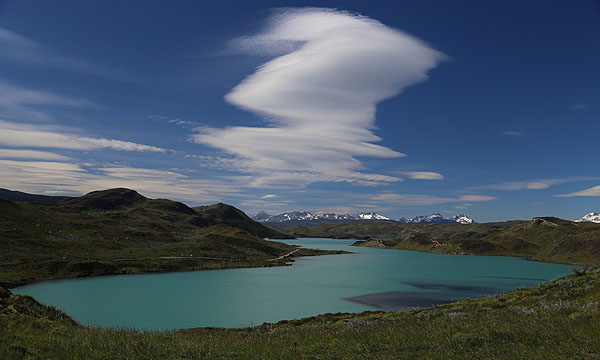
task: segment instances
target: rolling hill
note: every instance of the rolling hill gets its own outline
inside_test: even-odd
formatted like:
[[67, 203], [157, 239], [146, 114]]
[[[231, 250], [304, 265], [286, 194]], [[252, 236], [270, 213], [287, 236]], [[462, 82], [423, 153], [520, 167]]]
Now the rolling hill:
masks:
[[[88, 193], [80, 197], [56, 199], [40, 202], [36, 196], [19, 197], [28, 201], [15, 201], [0, 197], [0, 282], [8, 285], [44, 279], [111, 274], [185, 270], [215, 268], [277, 265], [286, 261], [266, 262], [272, 258], [276, 258], [295, 249], [282, 243], [265, 241], [263, 237], [286, 238], [290, 236], [252, 221], [243, 212], [229, 205], [219, 204], [193, 209], [182, 203], [164, 199], [149, 199], [133, 190], [118, 188]], [[295, 254], [320, 253], [305, 249]]]
[[397, 224], [385, 222], [337, 224], [323, 224], [312, 227], [292, 227], [279, 229], [297, 237], [321, 237], [366, 239], [379, 238], [382, 242], [358, 241], [355, 246], [384, 246], [388, 248], [454, 254], [524, 256], [534, 260], [579, 264], [600, 264], [600, 224], [589, 222], [576, 222], [550, 217], [540, 217], [527, 221], [513, 221], [490, 223], [458, 224]]

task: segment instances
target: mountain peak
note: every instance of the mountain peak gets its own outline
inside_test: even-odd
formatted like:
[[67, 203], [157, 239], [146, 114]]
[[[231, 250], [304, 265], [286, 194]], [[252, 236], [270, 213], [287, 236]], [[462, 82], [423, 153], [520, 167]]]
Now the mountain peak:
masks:
[[391, 219], [382, 215], [378, 214], [374, 212], [371, 212], [367, 213], [361, 213], [357, 215], [360, 219], [367, 220], [391, 220]]
[[62, 203], [66, 205], [77, 206], [85, 208], [105, 210], [112, 210], [120, 207], [134, 204], [147, 199], [134, 190], [123, 188], [113, 188], [113, 189], [94, 191], [86, 194], [80, 197], [63, 200]]
[[600, 223], [600, 213], [593, 211], [583, 216], [582, 218], [575, 220], [575, 222], [587, 222]]
[[462, 224], [470, 224], [474, 222], [473, 219], [469, 218], [467, 215], [463, 214], [458, 214], [460, 215], [456, 215], [449, 219], [452, 220], [454, 222]]

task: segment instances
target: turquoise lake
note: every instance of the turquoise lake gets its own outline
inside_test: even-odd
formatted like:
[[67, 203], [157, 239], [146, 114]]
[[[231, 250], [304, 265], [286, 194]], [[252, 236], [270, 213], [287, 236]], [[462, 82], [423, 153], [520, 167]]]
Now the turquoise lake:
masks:
[[476, 297], [508, 291], [523, 286], [530, 286], [570, 273], [573, 266], [529, 261], [514, 257], [458, 256], [385, 249], [352, 247], [353, 240], [312, 239], [306, 238], [281, 241], [310, 248], [348, 250], [355, 254], [297, 258], [292, 266], [283, 267], [215, 270], [158, 274], [106, 276], [42, 282], [13, 289], [13, 293], [30, 295], [44, 303], [58, 307], [83, 324], [110, 327], [124, 327], [150, 330], [200, 327], [242, 327], [335, 312], [359, 312], [367, 310], [398, 310], [438, 304], [469, 297]]

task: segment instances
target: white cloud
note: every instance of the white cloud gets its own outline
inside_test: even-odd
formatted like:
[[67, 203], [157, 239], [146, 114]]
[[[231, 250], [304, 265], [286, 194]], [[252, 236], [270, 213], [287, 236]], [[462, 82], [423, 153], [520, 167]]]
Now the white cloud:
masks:
[[247, 213], [254, 213], [263, 210], [267, 211], [269, 213], [275, 212], [280, 213], [293, 210], [280, 210], [283, 209], [289, 209], [291, 201], [287, 200], [281, 201], [277, 201], [257, 199], [249, 199], [245, 200], [242, 200], [239, 204], [247, 209]]
[[503, 135], [512, 136], [522, 136], [523, 134], [524, 133], [517, 131], [507, 130], [502, 132]]
[[542, 189], [546, 189], [550, 187], [552, 185], [547, 182], [531, 182], [526, 185], [526, 189], [533, 189], [537, 190]]
[[481, 187], [482, 188], [496, 190], [514, 191], [519, 190], [535, 190], [546, 189], [553, 185], [559, 184], [566, 181], [559, 179], [550, 179], [546, 180], [526, 181], [507, 182]]
[[458, 198], [458, 201], [475, 202], [482, 202], [495, 200], [498, 198], [497, 197], [482, 195], [463, 195]]
[[495, 184], [468, 188], [474, 190], [478, 189], [501, 190], [507, 191], [530, 190], [535, 190], [546, 189], [552, 186], [559, 185], [565, 183], [577, 181], [582, 181], [597, 180], [599, 177], [569, 177], [565, 178], [543, 179], [520, 181], [511, 181]]
[[69, 157], [49, 152], [32, 150], [3, 149], [0, 149], [0, 159], [28, 159], [49, 160], [66, 161], [73, 160]]
[[[489, 201], [497, 199], [496, 197], [481, 195], [464, 195], [457, 198], [445, 197], [439, 197], [427, 195], [407, 194], [399, 194], [391, 192], [386, 192], [370, 197], [371, 200], [379, 201], [404, 205], [428, 205], [457, 202], [478, 202]], [[472, 204], [464, 204], [462, 206], [469, 206]]]
[[63, 107], [74, 108], [85, 107], [94, 105], [91, 101], [81, 98], [64, 96], [53, 94], [48, 92], [20, 87], [0, 80], [0, 116], [11, 118], [15, 118], [21, 121], [25, 120], [32, 121], [45, 121], [51, 118], [46, 112], [40, 111], [40, 107]]
[[239, 196], [242, 183], [192, 179], [187, 176], [178, 172], [151, 169], [111, 166], [89, 168], [83, 165], [60, 162], [0, 160], [0, 187], [34, 193], [50, 194], [63, 193], [76, 193], [83, 194], [91, 191], [119, 187], [124, 187], [136, 190], [146, 196], [153, 197], [161, 197], [196, 203], [223, 201], [223, 197]]
[[84, 73], [116, 80], [131, 82], [139, 82], [138, 78], [128, 72], [65, 55], [58, 52], [33, 40], [16, 33], [0, 27], [0, 59], [5, 59], [19, 64], [20, 65], [25, 64], [37, 66], [56, 68], [72, 72]]
[[193, 121], [184, 120], [180, 119], [171, 119], [166, 122], [168, 123], [178, 125], [178, 126], [186, 128], [196, 127], [200, 125], [200, 123]]
[[438, 197], [427, 195], [404, 194], [390, 193], [383, 193], [371, 197], [370, 200], [380, 201], [388, 203], [394, 203], [404, 205], [429, 205], [447, 203], [457, 201], [453, 198], [442, 197]]
[[432, 172], [403, 172], [403, 174], [407, 175], [411, 179], [432, 180], [444, 180], [444, 176], [438, 173]]
[[555, 197], [583, 197], [600, 196], [600, 185], [587, 189], [571, 193], [555, 195]]
[[0, 160], [0, 173], [2, 176], [0, 179], [0, 187], [29, 192], [46, 194], [50, 191], [62, 190], [66, 193], [79, 193], [78, 188], [90, 178], [90, 175], [86, 173], [85, 169], [75, 164], [60, 162], [33, 161]]
[[277, 195], [273, 194], [267, 194], [263, 196], [262, 195], [261, 199], [272, 199], [277, 197]]
[[426, 80], [428, 72], [446, 57], [410, 35], [387, 27], [376, 21], [364, 17], [327, 9], [306, 8], [283, 10], [270, 19], [269, 25], [264, 32], [235, 40], [232, 44], [236, 51], [257, 54], [284, 54], [266, 63], [227, 94], [226, 99], [230, 103], [263, 116], [269, 123], [268, 127], [197, 128], [191, 139], [197, 143], [220, 149], [234, 157], [234, 168], [255, 175], [254, 186], [297, 186], [319, 181], [343, 181], [366, 185], [372, 185], [400, 181], [396, 176], [363, 173], [364, 167], [357, 157], [395, 158], [405, 155], [375, 143], [382, 140], [371, 131], [374, 127], [376, 104], [403, 91], [406, 87]]
[[111, 139], [87, 137], [76, 134], [61, 131], [60, 128], [43, 126], [28, 124], [19, 124], [0, 120], [0, 145], [12, 147], [56, 148], [62, 149], [85, 150], [108, 149], [128, 151], [153, 152], [165, 152], [168, 150], [157, 147], [125, 141]]
[[156, 115], [148, 115], [147, 118], [154, 120], [166, 121], [166, 123], [170, 124], [174, 124], [184, 128], [188, 128], [197, 127], [201, 125], [199, 122], [184, 120], [180, 118], [173, 118], [168, 116]]

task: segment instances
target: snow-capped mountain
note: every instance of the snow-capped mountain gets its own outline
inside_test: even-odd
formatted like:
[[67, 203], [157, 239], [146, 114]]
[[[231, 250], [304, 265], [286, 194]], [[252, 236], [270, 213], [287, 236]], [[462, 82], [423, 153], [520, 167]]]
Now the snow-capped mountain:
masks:
[[408, 224], [450, 224], [454, 223], [463, 224], [471, 224], [475, 221], [464, 214], [456, 215], [450, 218], [444, 218], [441, 214], [437, 213], [432, 215], [424, 216], [418, 216], [414, 218], [406, 219], [404, 218], [399, 220], [400, 222]]
[[362, 220], [381, 220], [386, 221], [393, 220], [389, 218], [379, 214], [372, 212], [370, 213], [361, 213], [357, 215], [358, 218]]
[[409, 219], [403, 218], [396, 220], [390, 218], [373, 212], [367, 213], [361, 213], [356, 215], [346, 214], [326, 213], [314, 214], [305, 211], [297, 212], [289, 212], [276, 215], [271, 215], [261, 211], [255, 215], [252, 219], [262, 223], [268, 223], [307, 224], [316, 224], [326, 222], [333, 223], [344, 222], [367, 221], [384, 221], [401, 223], [406, 224], [449, 224], [453, 223], [466, 224], [474, 223], [474, 220], [463, 214], [448, 218], [443, 217], [441, 214], [434, 214], [426, 216], [419, 216]]
[[322, 213], [324, 214], [320, 214], [314, 215], [314, 218], [318, 220], [318, 219], [335, 220], [354, 220], [354, 216], [347, 214], [326, 213]]
[[276, 215], [270, 215], [263, 211], [261, 211], [255, 215], [252, 219], [262, 223], [278, 223], [291, 221], [300, 222], [312, 221], [319, 222], [329, 221], [336, 222], [348, 222], [365, 220], [366, 221], [392, 221], [391, 219], [382, 215], [375, 213], [363, 213], [356, 215], [345, 214], [327, 213], [314, 214], [305, 211], [299, 212], [289, 212]]
[[441, 214], [437, 213], [438, 214], [434, 214], [426, 216], [418, 216], [413, 218], [407, 219], [405, 223], [410, 224], [419, 224], [436, 223], [440, 224], [441, 223], [451, 223], [450, 219], [448, 219], [444, 218]]
[[267, 223], [273, 223], [291, 221], [297, 221], [312, 220], [316, 217], [309, 212], [302, 211], [300, 212], [290, 212], [284, 213], [277, 215], [270, 215], [262, 211], [253, 217], [253, 220], [260, 222]]
[[449, 224], [453, 223], [464, 224], [471, 224], [475, 221], [464, 214], [456, 215], [450, 218], [444, 218], [441, 214], [437, 213], [432, 215], [424, 216], [419, 216], [412, 218], [408, 219], [404, 218], [399, 219], [398, 222], [409, 224]]
[[587, 222], [600, 223], [600, 213], [594, 212], [590, 212], [582, 217], [582, 218], [575, 220], [575, 222]]
[[459, 214], [461, 215], [456, 215], [453, 217], [449, 219], [453, 222], [455, 222], [461, 224], [470, 224], [474, 223], [474, 220], [470, 218], [467, 215], [463, 214]]

